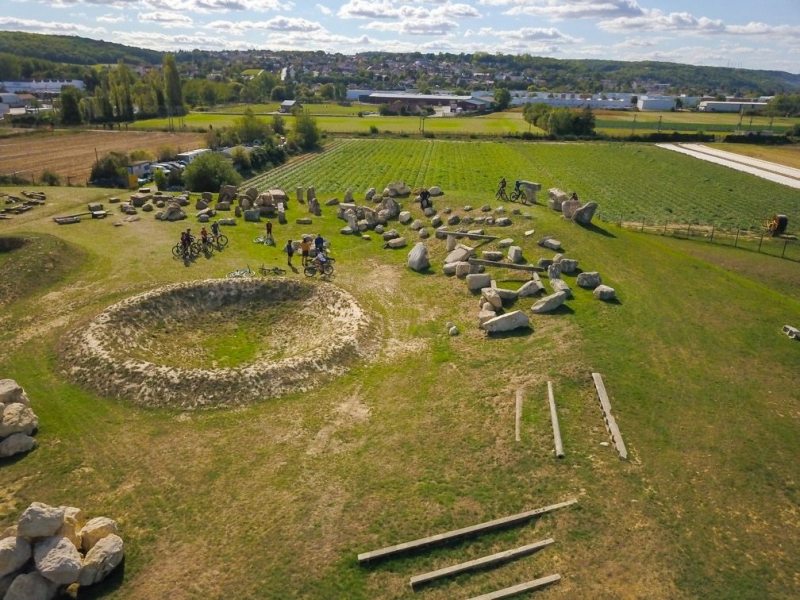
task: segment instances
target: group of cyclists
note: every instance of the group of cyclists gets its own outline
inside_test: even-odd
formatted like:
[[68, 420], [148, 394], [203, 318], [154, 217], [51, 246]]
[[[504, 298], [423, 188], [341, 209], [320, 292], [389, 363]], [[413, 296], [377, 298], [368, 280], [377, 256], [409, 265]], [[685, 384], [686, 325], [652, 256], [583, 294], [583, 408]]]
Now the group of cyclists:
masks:
[[[205, 226], [202, 227], [200, 233], [200, 240], [203, 248], [207, 248], [220, 237], [220, 227], [218, 221], [211, 224], [211, 233], [210, 235]], [[195, 239], [191, 232], [191, 228], [188, 228], [181, 233], [180, 244], [184, 256], [189, 256], [191, 253], [191, 246]]]

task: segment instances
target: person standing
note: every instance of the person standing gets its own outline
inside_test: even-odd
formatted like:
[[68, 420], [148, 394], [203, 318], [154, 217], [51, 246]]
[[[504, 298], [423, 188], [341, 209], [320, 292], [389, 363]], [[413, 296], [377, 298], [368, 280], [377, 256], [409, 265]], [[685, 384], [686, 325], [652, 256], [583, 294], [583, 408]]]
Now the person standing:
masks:
[[292, 263], [291, 261], [294, 253], [294, 248], [291, 240], [288, 240], [288, 241], [284, 249], [287, 254], [288, 259], [287, 260], [288, 267], [289, 266], [293, 268]]
[[321, 234], [318, 233], [314, 241], [315, 248], [318, 254], [319, 253], [324, 253], [324, 239]]
[[306, 268], [309, 257], [311, 246], [311, 241], [307, 237], [303, 237], [300, 247], [302, 255], [302, 266]]
[[272, 229], [273, 226], [271, 221], [268, 219], [266, 222], [266, 240], [272, 241], [273, 240]]

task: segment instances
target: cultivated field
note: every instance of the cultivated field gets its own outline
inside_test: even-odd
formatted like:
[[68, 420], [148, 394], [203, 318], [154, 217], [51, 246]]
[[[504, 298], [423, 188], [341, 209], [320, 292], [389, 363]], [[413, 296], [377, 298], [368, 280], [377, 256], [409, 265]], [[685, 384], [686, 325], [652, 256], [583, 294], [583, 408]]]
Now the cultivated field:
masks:
[[139, 149], [148, 150], [156, 156], [160, 148], [169, 146], [179, 152], [204, 146], [203, 134], [191, 133], [142, 132], [134, 131], [73, 131], [55, 130], [57, 131], [14, 136], [0, 139], [0, 175], [11, 175], [15, 173], [26, 180], [40, 180], [43, 170], [49, 170], [60, 175], [64, 184], [85, 185], [97, 156], [101, 157], [112, 151], [127, 153]]
[[[133, 397], [106, 398], [75, 381], [69, 343], [106, 307], [160, 286], [220, 277], [234, 268], [287, 262], [279, 249], [251, 243], [264, 225], [241, 222], [224, 230], [232, 242], [223, 252], [186, 264], [171, 257], [170, 248], [188, 222], [162, 223], [143, 213], [141, 220], [114, 227], [115, 218], [59, 227], [49, 218], [118, 192], [109, 190], [53, 188], [49, 204], [0, 224], [0, 236], [19, 235], [30, 240], [20, 249], [0, 253], [0, 290], [0, 377], [15, 377], [27, 390], [40, 421], [37, 450], [17, 460], [0, 462], [0, 530], [32, 501], [71, 505], [118, 519], [126, 547], [125, 571], [89, 597], [125, 600], [223, 598], [463, 599], [558, 571], [563, 581], [535, 595], [539, 598], [794, 598], [800, 596], [797, 439], [800, 434], [800, 344], [779, 333], [785, 323], [800, 325], [798, 263], [729, 248], [634, 233], [602, 221], [582, 229], [541, 205], [523, 208], [509, 228], [486, 227], [487, 233], [515, 239], [529, 262], [554, 254], [535, 245], [539, 236], [555, 235], [583, 271], [598, 270], [620, 301], [602, 304], [565, 275], [576, 296], [557, 314], [532, 315], [530, 298], [514, 306], [531, 314], [532, 331], [489, 339], [476, 326], [477, 300], [460, 280], [442, 275], [444, 241], [429, 239], [432, 273], [420, 275], [405, 268], [406, 250], [384, 250], [378, 234], [367, 240], [338, 233], [343, 224], [330, 206], [309, 227], [294, 224], [305, 208], [290, 201], [287, 226], [275, 225], [278, 245], [311, 230], [331, 239], [337, 261], [333, 284], [352, 296], [370, 319], [375, 347], [318, 387], [232, 409], [205, 411], [140, 407]], [[315, 185], [323, 201], [352, 185], [357, 195], [400, 178], [412, 185], [441, 185], [446, 193], [434, 203], [464, 217], [464, 205], [491, 204], [498, 176], [532, 178], [607, 203], [623, 201], [655, 211], [668, 207], [699, 219], [728, 197], [727, 213], [742, 221], [772, 206], [751, 207], [764, 198], [779, 198], [793, 220], [800, 214], [800, 197], [768, 182], [645, 146], [355, 140], [276, 171], [265, 185]], [[193, 317], [196, 326], [148, 311], [146, 318], [122, 323], [168, 365], [186, 348], [193, 368], [205, 353], [223, 365], [278, 347], [300, 308], [294, 300], [282, 311], [252, 314], [244, 305]], [[358, 553], [569, 499], [579, 504], [506, 531], [366, 567], [357, 566]], [[556, 543], [534, 556], [411, 592], [408, 577], [552, 536]], [[602, 372], [631, 459], [619, 460], [608, 441], [590, 372]], [[553, 458], [545, 382], [553, 381], [567, 457]], [[313, 309], [297, 314], [299, 342], [313, 348], [314, 334]], [[525, 392], [521, 442], [514, 442], [515, 390]], [[517, 288], [526, 279], [517, 272], [494, 270], [499, 286]], [[118, 379], [124, 370], [97, 363], [98, 374]], [[428, 222], [410, 200], [401, 201], [416, 217]], [[392, 223], [409, 240], [417, 239], [411, 228]], [[446, 322], [458, 324], [462, 334], [449, 337]], [[216, 331], [230, 348], [213, 345]]]
[[252, 183], [263, 189], [277, 186], [292, 190], [298, 185], [314, 185], [320, 193], [340, 196], [343, 189], [364, 190], [371, 186], [381, 189], [389, 182], [402, 179], [413, 187], [435, 183], [475, 203], [492, 196], [502, 175], [512, 182], [518, 178], [539, 182], [544, 190], [555, 187], [578, 192], [581, 199], [598, 201], [601, 216], [610, 221], [646, 220], [650, 222], [696, 223], [729, 227], [758, 228], [766, 218], [776, 213], [788, 214], [793, 229], [800, 225], [800, 191], [773, 184], [748, 175], [645, 144], [589, 143], [460, 142], [456, 141], [376, 140], [341, 140], [313, 161], [300, 161], [258, 176]]
[[737, 153], [759, 159], [777, 163], [795, 168], [800, 168], [800, 145], [772, 146], [763, 146], [746, 144], [718, 143], [716, 144], [708, 144], [712, 147], [729, 152]]

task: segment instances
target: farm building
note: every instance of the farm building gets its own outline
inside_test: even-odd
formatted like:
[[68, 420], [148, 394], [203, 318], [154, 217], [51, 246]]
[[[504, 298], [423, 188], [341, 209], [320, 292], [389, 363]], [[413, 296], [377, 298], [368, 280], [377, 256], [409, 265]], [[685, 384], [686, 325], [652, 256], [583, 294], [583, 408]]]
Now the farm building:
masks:
[[196, 158], [201, 155], [211, 151], [210, 149], [206, 148], [197, 149], [177, 154], [176, 159], [183, 162], [188, 165]]
[[641, 111], [669, 111], [675, 109], [675, 98], [671, 96], [640, 96], [637, 101], [637, 108]]
[[478, 98], [474, 96], [440, 95], [428, 94], [418, 94], [402, 92], [374, 92], [359, 98], [362, 103], [383, 104], [393, 104], [398, 103], [410, 107], [445, 106], [455, 107], [464, 111], [474, 111], [488, 106], [491, 102], [487, 99]]
[[72, 86], [80, 90], [85, 89], [85, 83], [81, 80], [75, 79], [71, 80], [9, 81], [0, 81], [0, 88], [10, 93], [27, 92], [39, 95], [58, 95], [64, 86]]
[[279, 112], [284, 113], [290, 113], [296, 108], [301, 108], [301, 104], [295, 100], [285, 100], [280, 104], [279, 108]]
[[766, 108], [767, 102], [747, 101], [701, 101], [698, 106], [698, 111], [711, 112], [721, 112], [734, 113], [742, 111], [759, 110]]
[[10, 109], [19, 108], [24, 108], [25, 104], [22, 98], [21, 98], [15, 93], [0, 93], [0, 103], [7, 105]]

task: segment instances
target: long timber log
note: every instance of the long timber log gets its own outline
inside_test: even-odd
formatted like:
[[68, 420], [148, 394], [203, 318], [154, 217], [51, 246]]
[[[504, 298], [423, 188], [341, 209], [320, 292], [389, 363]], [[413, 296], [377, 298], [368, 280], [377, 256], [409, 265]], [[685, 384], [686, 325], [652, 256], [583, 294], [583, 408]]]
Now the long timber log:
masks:
[[494, 236], [482, 234], [469, 233], [465, 232], [455, 232], [443, 230], [439, 230], [439, 232], [448, 236], [453, 236], [457, 238], [465, 237], [471, 239], [492, 240], [496, 240], [501, 238], [498, 236]]
[[548, 381], [548, 397], [554, 440], [554, 446], [555, 456], [558, 458], [564, 458], [564, 452], [556, 406], [555, 402], [552, 382]]
[[499, 600], [512, 597], [526, 592], [535, 590], [557, 582], [561, 579], [560, 574], [554, 574], [534, 580], [471, 598], [470, 600]]
[[362, 564], [407, 553], [496, 530], [505, 528], [520, 524], [533, 518], [577, 503], [576, 498], [563, 502], [509, 516], [451, 531], [371, 551], [358, 554], [358, 562]]
[[516, 390], [515, 407], [515, 441], [520, 443], [521, 437], [521, 421], [522, 407], [523, 397], [522, 390]]
[[410, 585], [413, 590], [437, 580], [469, 571], [491, 567], [532, 554], [555, 542], [553, 537], [540, 541], [516, 548], [500, 552], [419, 575], [410, 578]]
[[470, 264], [487, 266], [531, 272], [542, 272], [546, 270], [544, 268], [532, 265], [521, 265], [512, 263], [508, 263], [496, 261], [492, 261], [474, 258], [470, 258], [469, 261]]
[[613, 442], [621, 458], [626, 459], [628, 458], [627, 450], [615, 419], [611, 411], [611, 405], [603, 382], [602, 377], [599, 373], [592, 373], [592, 377], [594, 381], [598, 396], [604, 415], [605, 422]]

